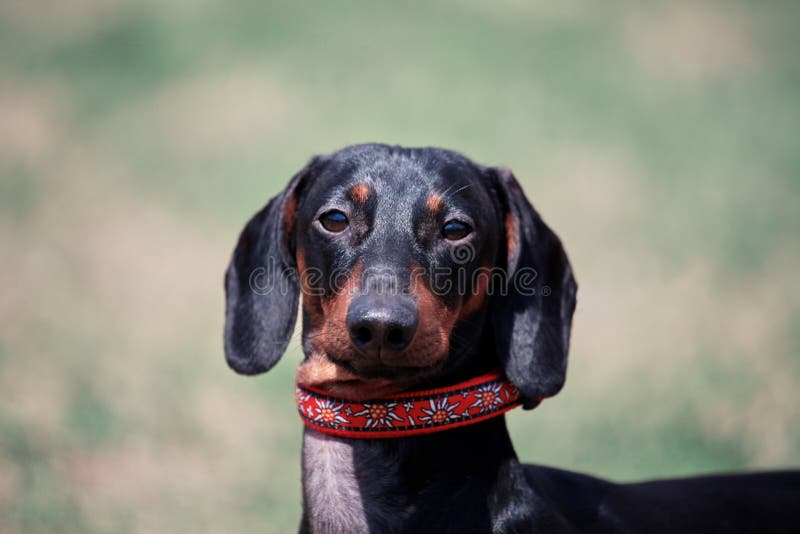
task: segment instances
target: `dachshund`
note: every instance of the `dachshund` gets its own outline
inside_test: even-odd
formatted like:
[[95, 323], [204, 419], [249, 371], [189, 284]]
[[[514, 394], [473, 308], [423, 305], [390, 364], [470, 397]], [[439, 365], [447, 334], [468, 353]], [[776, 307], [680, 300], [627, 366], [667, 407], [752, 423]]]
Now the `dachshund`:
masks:
[[504, 411], [520, 405], [528, 409], [559, 392], [565, 381], [571, 324], [578, 287], [561, 241], [536, 212], [508, 168], [483, 166], [451, 150], [363, 144], [311, 159], [270, 202], [247, 223], [236, 245], [226, 276], [225, 354], [229, 366], [238, 373], [252, 376], [269, 370], [283, 354], [292, 335], [302, 294], [302, 346], [305, 357], [297, 370], [297, 401], [303, 423], [303, 510], [300, 533], [551, 532], [555, 533], [800, 532], [800, 471], [711, 476], [621, 484], [578, 473], [519, 462], [506, 428]]

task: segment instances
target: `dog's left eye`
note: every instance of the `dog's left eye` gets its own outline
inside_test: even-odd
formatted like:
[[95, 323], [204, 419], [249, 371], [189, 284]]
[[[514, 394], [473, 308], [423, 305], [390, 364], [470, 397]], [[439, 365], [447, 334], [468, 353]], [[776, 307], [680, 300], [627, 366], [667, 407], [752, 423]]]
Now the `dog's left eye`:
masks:
[[338, 210], [332, 210], [322, 214], [319, 218], [321, 225], [327, 230], [334, 233], [339, 233], [345, 230], [348, 226], [348, 218], [344, 213]]
[[454, 241], [462, 239], [471, 233], [472, 229], [468, 224], [458, 220], [450, 220], [442, 227], [442, 236], [447, 239]]

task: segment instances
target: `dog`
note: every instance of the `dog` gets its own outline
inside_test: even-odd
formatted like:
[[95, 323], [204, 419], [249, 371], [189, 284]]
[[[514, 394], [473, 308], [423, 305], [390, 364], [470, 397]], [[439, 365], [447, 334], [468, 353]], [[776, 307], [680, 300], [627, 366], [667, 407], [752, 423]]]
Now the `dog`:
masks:
[[442, 149], [363, 144], [311, 159], [286, 187], [245, 225], [226, 274], [225, 354], [228, 363], [237, 373], [252, 375], [268, 371], [283, 354], [292, 335], [302, 293], [302, 345], [305, 356], [297, 371], [297, 401], [303, 423], [303, 514], [299, 531], [320, 533], [613, 532], [800, 532], [800, 471], [702, 477], [619, 484], [572, 472], [518, 462], [502, 414], [517, 406], [529, 409], [560, 391], [565, 380], [571, 323], [576, 301], [577, 284], [561, 241], [532, 207], [512, 173], [506, 168], [482, 166], [455, 152]]

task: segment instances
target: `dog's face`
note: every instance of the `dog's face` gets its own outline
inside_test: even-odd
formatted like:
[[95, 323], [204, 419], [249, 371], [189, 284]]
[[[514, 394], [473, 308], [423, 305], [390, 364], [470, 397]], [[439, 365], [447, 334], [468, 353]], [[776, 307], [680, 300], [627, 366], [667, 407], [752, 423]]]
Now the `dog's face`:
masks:
[[508, 171], [480, 166], [453, 152], [436, 149], [403, 149], [377, 145], [360, 145], [312, 160], [268, 206], [253, 218], [243, 232], [227, 275], [226, 353], [233, 368], [248, 375], [271, 368], [285, 348], [293, 326], [299, 292], [302, 296], [304, 362], [298, 370], [298, 381], [352, 398], [363, 398], [395, 392], [451, 374], [466, 366], [480, 369], [503, 365], [510, 379], [529, 397], [549, 396], [563, 385], [570, 321], [574, 306], [575, 284], [560, 242], [535, 213]]
[[383, 156], [357, 159], [357, 164], [333, 159], [307, 188], [296, 210], [295, 251], [303, 298], [305, 348], [311, 362], [303, 372], [307, 376], [330, 361], [352, 375], [352, 379], [383, 379], [387, 386], [400, 387], [441, 370], [450, 355], [454, 361], [476, 342], [479, 331], [472, 320], [486, 308], [488, 276], [476, 277], [477, 266], [492, 267], [502, 234], [499, 206], [485, 186], [477, 169], [460, 161], [435, 161], [435, 168], [402, 156]]

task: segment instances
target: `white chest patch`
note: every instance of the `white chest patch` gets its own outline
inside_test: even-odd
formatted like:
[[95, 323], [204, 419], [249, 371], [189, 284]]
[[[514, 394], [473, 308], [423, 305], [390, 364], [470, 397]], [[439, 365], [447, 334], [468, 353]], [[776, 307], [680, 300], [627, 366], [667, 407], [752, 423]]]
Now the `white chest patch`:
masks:
[[316, 534], [351, 532], [368, 532], [368, 527], [361, 495], [355, 473], [352, 446], [331, 436], [307, 428], [304, 433], [303, 444], [304, 465], [303, 488], [309, 525], [312, 532]]

